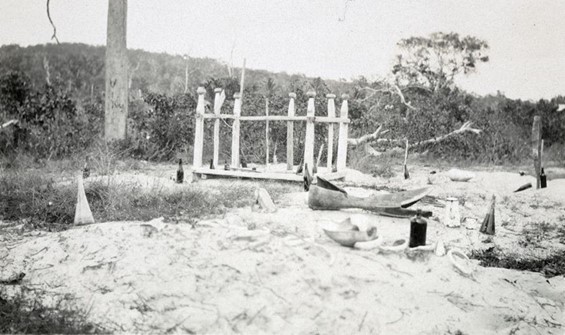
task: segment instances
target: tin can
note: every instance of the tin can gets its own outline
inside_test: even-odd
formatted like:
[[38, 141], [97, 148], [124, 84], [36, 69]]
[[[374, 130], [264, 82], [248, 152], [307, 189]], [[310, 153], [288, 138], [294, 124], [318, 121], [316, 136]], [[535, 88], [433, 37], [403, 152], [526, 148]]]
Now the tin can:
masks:
[[444, 218], [444, 224], [448, 227], [459, 227], [460, 225], [460, 219], [459, 203], [457, 198], [451, 197], [446, 199], [447, 201]]

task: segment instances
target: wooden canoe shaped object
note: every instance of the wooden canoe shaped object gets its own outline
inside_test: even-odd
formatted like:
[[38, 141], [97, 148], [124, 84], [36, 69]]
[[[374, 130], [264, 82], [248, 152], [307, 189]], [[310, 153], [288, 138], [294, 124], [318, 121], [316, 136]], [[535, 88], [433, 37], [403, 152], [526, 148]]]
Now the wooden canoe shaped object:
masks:
[[311, 185], [309, 190], [308, 199], [308, 204], [310, 208], [317, 210], [336, 210], [350, 208], [356, 208], [380, 212], [386, 212], [387, 210], [405, 208], [410, 206], [419, 201], [431, 191], [430, 187], [421, 188], [413, 190], [400, 192], [389, 194], [377, 195], [369, 197], [363, 198], [345, 194], [339, 191], [329, 190], [315, 185]]

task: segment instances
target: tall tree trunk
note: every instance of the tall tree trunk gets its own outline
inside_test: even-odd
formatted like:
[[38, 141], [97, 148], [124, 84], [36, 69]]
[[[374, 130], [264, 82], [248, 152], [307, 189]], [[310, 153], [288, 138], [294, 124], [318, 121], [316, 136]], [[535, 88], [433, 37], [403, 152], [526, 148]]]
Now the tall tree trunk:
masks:
[[107, 141], [120, 139], [125, 139], [126, 135], [126, 125], [128, 109], [128, 70], [127, 47], [127, 0], [108, 0], [108, 7], [107, 38], [106, 52], [105, 111], [105, 138]]

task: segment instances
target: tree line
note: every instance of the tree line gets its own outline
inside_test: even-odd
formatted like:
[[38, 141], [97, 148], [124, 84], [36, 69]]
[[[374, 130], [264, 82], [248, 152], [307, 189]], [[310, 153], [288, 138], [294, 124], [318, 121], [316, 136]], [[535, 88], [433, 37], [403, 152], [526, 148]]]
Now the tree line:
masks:
[[[283, 115], [287, 113], [289, 92], [297, 93], [296, 106], [298, 116], [306, 113], [307, 91], [316, 90], [316, 115], [326, 115], [326, 93], [336, 93], [339, 107], [341, 93], [349, 93], [350, 137], [359, 137], [372, 132], [381, 126], [388, 131], [382, 138], [369, 141], [366, 145], [379, 153], [395, 146], [396, 139], [416, 143], [449, 133], [470, 120], [476, 128], [483, 130], [480, 134], [466, 133], [416, 148], [446, 159], [462, 159], [495, 164], [523, 161], [529, 159], [531, 124], [534, 115], [542, 115], [545, 148], [564, 148], [565, 114], [557, 111], [557, 105], [565, 103], [565, 96], [559, 96], [534, 102], [510, 99], [500, 92], [494, 95], [480, 96], [466, 92], [455, 84], [455, 77], [472, 74], [481, 63], [488, 62], [488, 44], [480, 39], [454, 34], [435, 33], [428, 36], [403, 39], [398, 43], [400, 51], [388, 76], [377, 80], [369, 80], [362, 77], [349, 81], [339, 81], [258, 70], [246, 70], [243, 109], [244, 115], [264, 115], [267, 100], [270, 114]], [[0, 46], [0, 123], [14, 118], [20, 121], [19, 128], [0, 132], [0, 149], [3, 153], [24, 152], [46, 158], [64, 157], [87, 150], [90, 145], [101, 138], [103, 123], [104, 48], [78, 44], [50, 45], [23, 47], [15, 45]], [[169, 160], [179, 153], [189, 154], [193, 139], [194, 114], [197, 86], [206, 87], [208, 107], [213, 108], [213, 90], [219, 87], [224, 89], [227, 97], [222, 113], [233, 113], [233, 93], [240, 91], [239, 70], [215, 60], [129, 50], [130, 74], [129, 84], [130, 100], [128, 123], [128, 139], [119, 144], [133, 157], [155, 160]], [[265, 156], [264, 137], [264, 122], [242, 124], [242, 157], [248, 161], [262, 162]], [[275, 122], [270, 124], [270, 157], [276, 154], [280, 162], [285, 159], [286, 124]], [[221, 133], [223, 158], [229, 155], [231, 136], [230, 121], [222, 122]], [[301, 153], [304, 127], [297, 124], [295, 132], [295, 152]], [[325, 142], [326, 130], [321, 126], [316, 130], [318, 146]], [[208, 122], [205, 135], [211, 140], [212, 126]], [[204, 153], [212, 152], [209, 146]]]

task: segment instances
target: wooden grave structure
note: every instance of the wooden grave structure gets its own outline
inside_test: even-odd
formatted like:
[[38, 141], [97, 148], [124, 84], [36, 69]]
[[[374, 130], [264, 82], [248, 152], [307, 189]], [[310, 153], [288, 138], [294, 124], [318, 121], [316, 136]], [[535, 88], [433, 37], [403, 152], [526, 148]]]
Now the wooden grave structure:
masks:
[[[294, 155], [293, 147], [294, 139], [294, 122], [306, 122], [306, 127], [304, 143], [304, 165], [308, 167], [310, 174], [314, 176], [313, 169], [316, 162], [314, 158], [315, 124], [320, 123], [328, 124], [328, 138], [325, 147], [328, 148], [327, 155], [327, 172], [319, 175], [329, 180], [341, 179], [345, 177], [346, 168], [348, 137], [348, 126], [350, 122], [348, 115], [348, 94], [342, 94], [342, 103], [339, 117], [336, 117], [335, 102], [335, 94], [326, 94], [328, 113], [327, 117], [316, 116], [314, 100], [316, 93], [312, 91], [308, 92], [307, 116], [295, 116], [295, 93], [289, 93], [288, 116], [282, 116], [278, 115], [250, 116], [241, 115], [242, 107], [241, 94], [235, 92], [233, 114], [221, 114], [221, 88], [215, 88], [214, 113], [205, 113], [205, 90], [202, 86], [197, 89], [198, 97], [195, 119], [195, 131], [193, 165], [193, 174], [196, 179], [211, 176], [239, 178], [264, 179], [303, 182], [303, 174], [295, 174], [293, 165]], [[286, 141], [287, 157], [287, 164], [286, 171], [275, 172], [269, 171], [254, 171], [240, 167], [240, 122], [246, 122], [287, 122], [287, 137]], [[231, 163], [229, 171], [219, 164], [220, 130], [220, 119], [232, 119]], [[214, 119], [212, 170], [209, 166], [203, 166], [204, 120]], [[336, 169], [333, 169], [334, 127], [337, 123], [339, 128]]]

